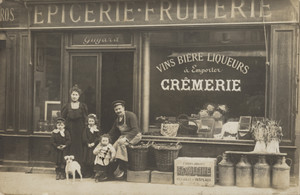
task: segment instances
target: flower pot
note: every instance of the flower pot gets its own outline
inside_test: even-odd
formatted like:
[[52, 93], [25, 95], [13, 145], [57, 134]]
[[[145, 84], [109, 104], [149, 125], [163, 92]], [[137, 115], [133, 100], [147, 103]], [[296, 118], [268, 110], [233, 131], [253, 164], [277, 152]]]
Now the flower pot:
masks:
[[265, 141], [259, 140], [261, 141], [256, 141], [256, 142], [253, 152], [266, 152], [266, 145]]
[[267, 143], [266, 151], [269, 153], [280, 153], [279, 148], [279, 141], [278, 139], [274, 139], [274, 138], [270, 140], [271, 141]]

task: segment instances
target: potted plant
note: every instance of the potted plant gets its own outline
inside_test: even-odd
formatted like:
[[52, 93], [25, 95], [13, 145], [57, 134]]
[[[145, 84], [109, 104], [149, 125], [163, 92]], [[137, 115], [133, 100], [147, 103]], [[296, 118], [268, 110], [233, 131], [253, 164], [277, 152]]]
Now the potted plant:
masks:
[[268, 153], [280, 153], [279, 147], [279, 143], [281, 142], [283, 135], [282, 131], [282, 127], [280, 126], [278, 122], [271, 120], [269, 121], [268, 122], [268, 130], [267, 143], [267, 147], [266, 149]]
[[262, 152], [275, 153], [279, 153], [279, 143], [281, 140], [283, 135], [282, 133], [282, 129], [279, 125], [279, 123], [273, 120], [267, 119], [263, 119], [265, 120], [259, 121], [252, 125], [251, 129], [251, 133], [253, 137], [256, 142], [253, 152]]
[[266, 139], [267, 129], [266, 124], [263, 119], [263, 121], [258, 121], [254, 124], [252, 125], [251, 129], [251, 133], [255, 141], [256, 141], [255, 146], [253, 152], [266, 152]]

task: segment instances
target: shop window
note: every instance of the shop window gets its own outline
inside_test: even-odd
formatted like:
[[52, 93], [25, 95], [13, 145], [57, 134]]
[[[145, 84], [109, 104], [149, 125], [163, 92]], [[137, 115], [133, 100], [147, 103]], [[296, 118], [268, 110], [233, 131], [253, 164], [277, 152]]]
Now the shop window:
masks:
[[[151, 63], [150, 112], [150, 133], [161, 128], [161, 123], [164, 122], [172, 123], [180, 121], [186, 122], [186, 119], [197, 123], [190, 122], [186, 125], [186, 129], [181, 129], [176, 136], [201, 137], [206, 137], [218, 139], [222, 139], [226, 138], [223, 127], [226, 123], [231, 122], [228, 128], [235, 129], [234, 134], [227, 137], [229, 139], [236, 139], [238, 129], [239, 121], [244, 121], [245, 116], [251, 120], [257, 120], [265, 116], [266, 68], [266, 63], [263, 30], [259, 29], [224, 30], [220, 30], [160, 32], [152, 32], [150, 46]], [[206, 113], [208, 105], [213, 105], [220, 113]], [[212, 128], [210, 132], [203, 132], [199, 127]], [[194, 130], [191, 126], [198, 124], [198, 129]], [[228, 108], [226, 113], [223, 111], [224, 105]], [[243, 127], [248, 125], [242, 124]]]
[[61, 102], [60, 101], [61, 71], [61, 35], [52, 33], [46, 34], [37, 34], [34, 36], [35, 44], [34, 55], [35, 59], [34, 74], [34, 132], [48, 132], [52, 131], [55, 119], [60, 115]]

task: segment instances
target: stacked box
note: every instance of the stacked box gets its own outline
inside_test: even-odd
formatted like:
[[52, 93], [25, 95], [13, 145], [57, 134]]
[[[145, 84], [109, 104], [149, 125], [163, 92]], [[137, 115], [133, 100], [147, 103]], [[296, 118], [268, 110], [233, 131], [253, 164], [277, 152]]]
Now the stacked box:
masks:
[[174, 183], [177, 185], [187, 185], [208, 186], [214, 186], [215, 182], [216, 174], [216, 163], [217, 159], [215, 158], [196, 158], [184, 157], [180, 157], [175, 160], [174, 165]]
[[140, 171], [135, 171], [127, 170], [127, 181], [130, 182], [145, 183], [149, 183], [150, 181], [150, 170]]
[[151, 174], [151, 183], [168, 184], [173, 184], [173, 179], [174, 177], [173, 172], [166, 172], [156, 171], [152, 171]]

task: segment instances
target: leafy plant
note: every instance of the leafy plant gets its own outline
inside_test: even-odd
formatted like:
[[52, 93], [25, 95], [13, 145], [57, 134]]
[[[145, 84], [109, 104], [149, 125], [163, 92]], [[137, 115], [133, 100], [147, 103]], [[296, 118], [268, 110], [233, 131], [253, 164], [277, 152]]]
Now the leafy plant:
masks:
[[262, 141], [269, 142], [272, 140], [276, 140], [280, 142], [281, 141], [283, 136], [282, 129], [278, 121], [267, 119], [265, 118], [264, 120], [260, 121], [258, 121], [254, 124], [252, 124], [251, 129], [251, 133], [255, 141]]

